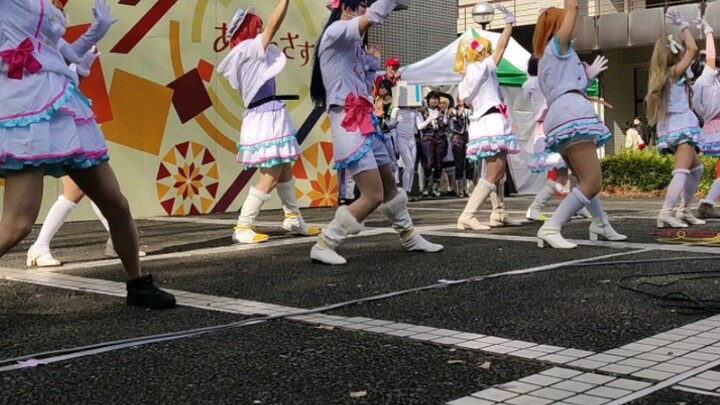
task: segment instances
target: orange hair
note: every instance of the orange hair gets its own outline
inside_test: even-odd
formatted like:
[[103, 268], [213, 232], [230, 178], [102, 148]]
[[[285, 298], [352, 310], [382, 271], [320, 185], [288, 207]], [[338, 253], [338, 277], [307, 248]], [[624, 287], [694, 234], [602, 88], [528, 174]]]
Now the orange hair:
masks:
[[565, 16], [565, 11], [566, 10], [554, 7], [550, 7], [542, 12], [538, 18], [533, 37], [533, 54], [537, 59], [541, 58], [545, 50], [547, 44], [559, 29], [561, 26]]

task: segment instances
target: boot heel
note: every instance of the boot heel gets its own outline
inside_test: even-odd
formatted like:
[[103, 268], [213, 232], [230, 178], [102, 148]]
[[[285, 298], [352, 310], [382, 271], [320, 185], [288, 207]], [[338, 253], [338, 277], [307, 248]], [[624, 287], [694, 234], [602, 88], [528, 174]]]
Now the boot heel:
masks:
[[666, 226], [666, 224], [661, 220], [657, 220], [657, 228], [665, 228]]
[[26, 266], [29, 267], [35, 267], [36, 265], [36, 259], [28, 257], [26, 261]]
[[545, 241], [542, 239], [538, 238], [537, 243], [538, 248], [542, 248], [541, 249], [546, 247], [545, 245]]
[[593, 232], [589, 232], [589, 240], [594, 241], [598, 241], [599, 239], [598, 234], [597, 234]]

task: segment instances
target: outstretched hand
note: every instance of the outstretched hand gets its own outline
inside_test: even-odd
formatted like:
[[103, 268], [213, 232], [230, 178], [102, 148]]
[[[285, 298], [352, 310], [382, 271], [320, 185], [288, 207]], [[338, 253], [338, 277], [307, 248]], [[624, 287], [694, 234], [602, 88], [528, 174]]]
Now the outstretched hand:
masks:
[[680, 31], [681, 31], [689, 27], [689, 23], [683, 18], [679, 12], [674, 10], [671, 10], [666, 13], [666, 19], [672, 24], [678, 27]]
[[516, 20], [516, 19], [513, 13], [506, 7], [502, 5], [498, 4], [499, 5], [495, 5], [495, 8], [503, 14], [503, 17], [507, 25], [508, 24], [515, 24]]
[[590, 80], [594, 80], [601, 73], [607, 69], [608, 60], [604, 56], [600, 55], [595, 58], [595, 59], [591, 65], [584, 63], [587, 75]]
[[697, 24], [697, 28], [701, 30], [702, 30], [705, 35], [714, 33], [714, 29], [713, 28], [708, 22], [701, 18], [697, 18], [692, 21]]

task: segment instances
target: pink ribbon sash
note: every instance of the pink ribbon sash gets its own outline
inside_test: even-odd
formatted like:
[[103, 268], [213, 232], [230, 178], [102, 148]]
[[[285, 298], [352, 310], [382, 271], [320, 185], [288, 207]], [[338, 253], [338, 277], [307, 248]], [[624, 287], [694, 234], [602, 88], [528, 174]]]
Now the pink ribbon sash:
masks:
[[34, 74], [41, 70], [42, 66], [40, 62], [31, 54], [36, 50], [30, 38], [26, 38], [17, 48], [6, 50], [0, 52], [0, 57], [2, 61], [9, 65], [8, 72], [8, 76], [10, 79], [21, 80], [25, 69], [31, 74]]
[[374, 106], [370, 101], [363, 97], [357, 97], [355, 94], [351, 93], [346, 98], [344, 107], [345, 115], [341, 123], [342, 127], [349, 132], [355, 132], [359, 130], [360, 133], [364, 135], [370, 134], [374, 132], [374, 127], [370, 118], [370, 117], [374, 110]]

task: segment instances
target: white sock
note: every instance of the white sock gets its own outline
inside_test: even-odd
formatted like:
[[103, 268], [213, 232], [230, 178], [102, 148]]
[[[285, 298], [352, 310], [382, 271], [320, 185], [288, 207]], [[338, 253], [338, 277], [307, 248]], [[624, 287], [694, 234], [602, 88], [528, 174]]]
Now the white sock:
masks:
[[57, 200], [50, 209], [46, 217], [37, 240], [33, 245], [33, 249], [43, 253], [49, 253], [51, 240], [70, 214], [77, 206], [77, 204], [60, 195]]
[[689, 206], [692, 202], [703, 174], [704, 166], [701, 164], [690, 170], [690, 174], [687, 178], [684, 189], [684, 195], [685, 203]]
[[105, 229], [108, 233], [110, 232], [109, 227], [108, 221], [107, 220], [103, 215], [99, 208], [92, 200], [91, 202], [91, 206], [97, 217]]
[[569, 221], [572, 216], [582, 208], [591, 203], [577, 188], [571, 189], [571, 191], [561, 203], [551, 218], [553, 222], [563, 225]]
[[668, 187], [666, 194], [666, 198], [662, 209], [672, 209], [675, 205], [685, 187], [686, 182], [689, 175], [690, 171], [686, 169], [677, 169], [672, 172], [673, 173], [673, 177]]
[[295, 182], [294, 178], [289, 181], [284, 183], [278, 183], [276, 188], [279, 196], [283, 204], [283, 209], [286, 214], [292, 213], [297, 214], [300, 212], [299, 206], [298, 206], [295, 193]]
[[705, 199], [701, 201], [708, 204], [713, 205], [714, 205], [715, 201], [720, 197], [720, 178], [716, 178], [713, 183], [709, 192]]
[[604, 213], [600, 199], [598, 194], [592, 199], [591, 199], [589, 203], [586, 207], [590, 213], [593, 219], [601, 219]]

